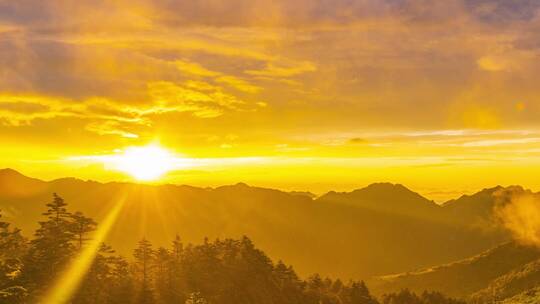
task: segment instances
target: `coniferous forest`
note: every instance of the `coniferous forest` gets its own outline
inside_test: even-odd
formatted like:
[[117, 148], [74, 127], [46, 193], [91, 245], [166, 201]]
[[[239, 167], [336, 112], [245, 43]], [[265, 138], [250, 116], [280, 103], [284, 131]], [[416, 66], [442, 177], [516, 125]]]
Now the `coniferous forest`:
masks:
[[[249, 238], [216, 240], [205, 239], [201, 244], [185, 244], [179, 235], [171, 241], [169, 248], [155, 248], [149, 239], [141, 239], [134, 247], [132, 256], [124, 257], [116, 254], [114, 249], [106, 244], [100, 244], [81, 280], [70, 297], [69, 303], [201, 303], [232, 304], [248, 303], [347, 304], [457, 304], [462, 302], [448, 298], [437, 292], [425, 292], [419, 295], [405, 289], [400, 292], [383, 295], [378, 299], [371, 295], [364, 281], [332, 279], [315, 274], [305, 279], [299, 277], [292, 267], [280, 261], [274, 262], [253, 244]], [[20, 230], [4, 221], [0, 221], [0, 289], [0, 303], [42, 303], [47, 293], [56, 288], [63, 288], [57, 281], [92, 240], [92, 235], [99, 223], [79, 212], [71, 212], [67, 203], [55, 193], [51, 202], [47, 203], [39, 227], [31, 237], [23, 236]]]

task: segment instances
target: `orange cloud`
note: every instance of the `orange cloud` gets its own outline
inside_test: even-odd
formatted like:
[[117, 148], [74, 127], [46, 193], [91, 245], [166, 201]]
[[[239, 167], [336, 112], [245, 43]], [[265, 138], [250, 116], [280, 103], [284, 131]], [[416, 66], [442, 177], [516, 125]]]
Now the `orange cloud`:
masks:
[[285, 66], [280, 66], [273, 63], [269, 63], [264, 69], [260, 70], [249, 70], [245, 72], [248, 74], [257, 76], [274, 77], [278, 78], [283, 77], [291, 77], [299, 75], [305, 73], [309, 72], [313, 72], [317, 70], [316, 66], [313, 63], [304, 61], [304, 62], [295, 63], [291, 63]]

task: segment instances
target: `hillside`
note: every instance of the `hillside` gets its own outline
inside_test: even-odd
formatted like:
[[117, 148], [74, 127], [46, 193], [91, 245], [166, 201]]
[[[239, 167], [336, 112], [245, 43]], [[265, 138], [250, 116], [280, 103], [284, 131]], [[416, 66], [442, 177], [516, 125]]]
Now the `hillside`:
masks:
[[495, 301], [514, 297], [522, 293], [526, 293], [536, 287], [540, 287], [540, 260], [536, 260], [526, 264], [513, 270], [506, 274], [494, 280], [485, 288], [473, 294], [471, 298], [473, 303], [492, 303]]
[[[404, 288], [408, 288], [413, 291], [420, 292], [424, 290], [434, 290], [442, 292], [455, 297], [467, 297], [472, 294], [489, 286], [491, 282], [507, 274], [515, 269], [527, 264], [540, 258], [540, 250], [534, 247], [523, 246], [512, 242], [498, 246], [474, 257], [453, 263], [413, 272], [381, 277], [373, 281], [374, 292], [379, 294], [398, 290]], [[516, 278], [517, 275], [511, 275], [510, 278]], [[495, 281], [495, 286], [501, 285]], [[503, 277], [502, 282], [508, 281]]]
[[[65, 199], [71, 210], [80, 211], [100, 221], [120, 200], [126, 202], [107, 240], [122, 254], [131, 253], [130, 245], [143, 237], [151, 238], [158, 245], [166, 245], [178, 233], [187, 241], [198, 242], [206, 236], [210, 238], [237, 238], [247, 234], [273, 258], [281, 258], [295, 265], [301, 275], [316, 272], [336, 277], [349, 278], [366, 278], [370, 276], [401, 272], [454, 261], [479, 253], [505, 240], [506, 236], [498, 231], [487, 231], [446, 221], [445, 208], [435, 204], [403, 186], [387, 184], [377, 184], [348, 193], [336, 194], [330, 193], [315, 200], [308, 196], [240, 184], [213, 188], [170, 185], [145, 185], [126, 183], [101, 183], [68, 178], [45, 182], [26, 177], [11, 170], [1, 170], [0, 175], [0, 206], [9, 220], [22, 229], [26, 235], [31, 235], [44, 210], [44, 204], [50, 201], [53, 193], [57, 193]], [[429, 244], [420, 250], [418, 244]]]
[[513, 297], [496, 302], [494, 303], [501, 304], [535, 304], [540, 303], [540, 287], [535, 287], [535, 288], [525, 291]]

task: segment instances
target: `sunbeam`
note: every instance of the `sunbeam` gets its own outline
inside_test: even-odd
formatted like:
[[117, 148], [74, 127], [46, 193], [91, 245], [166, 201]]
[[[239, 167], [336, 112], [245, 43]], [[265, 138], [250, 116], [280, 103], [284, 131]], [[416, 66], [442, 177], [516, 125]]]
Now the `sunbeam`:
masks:
[[68, 303], [80, 284], [91, 265], [101, 245], [105, 240], [111, 229], [115, 223], [126, 201], [126, 197], [125, 195], [120, 198], [101, 223], [92, 240], [73, 261], [59, 279], [53, 286], [51, 290], [45, 295], [44, 300], [39, 303], [48, 304], [57, 304]]

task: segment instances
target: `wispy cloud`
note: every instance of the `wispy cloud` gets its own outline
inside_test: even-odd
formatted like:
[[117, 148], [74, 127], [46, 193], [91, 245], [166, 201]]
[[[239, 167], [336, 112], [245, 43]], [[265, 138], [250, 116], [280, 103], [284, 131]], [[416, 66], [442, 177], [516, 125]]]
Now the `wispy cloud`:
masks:
[[[66, 147], [56, 147], [53, 137], [69, 137], [75, 150], [107, 149], [159, 137], [196, 155], [209, 156], [213, 154], [242, 157], [288, 157], [325, 159], [337, 167], [355, 157], [367, 160], [352, 162], [363, 166], [382, 165], [392, 157], [408, 158], [402, 163], [441, 169], [458, 158], [477, 162], [535, 158], [540, 145], [538, 81], [540, 70], [539, 1], [452, 0], [438, 2], [377, 0], [353, 1], [297, 0], [172, 1], [158, 0], [69, 2], [26, 0], [22, 1], [0, 1], [0, 125], [0, 138], [61, 153]], [[226, 134], [238, 134], [238, 140], [224, 140]], [[222, 140], [211, 142], [205, 140], [214, 136]], [[415, 164], [414, 156], [424, 161]]]

